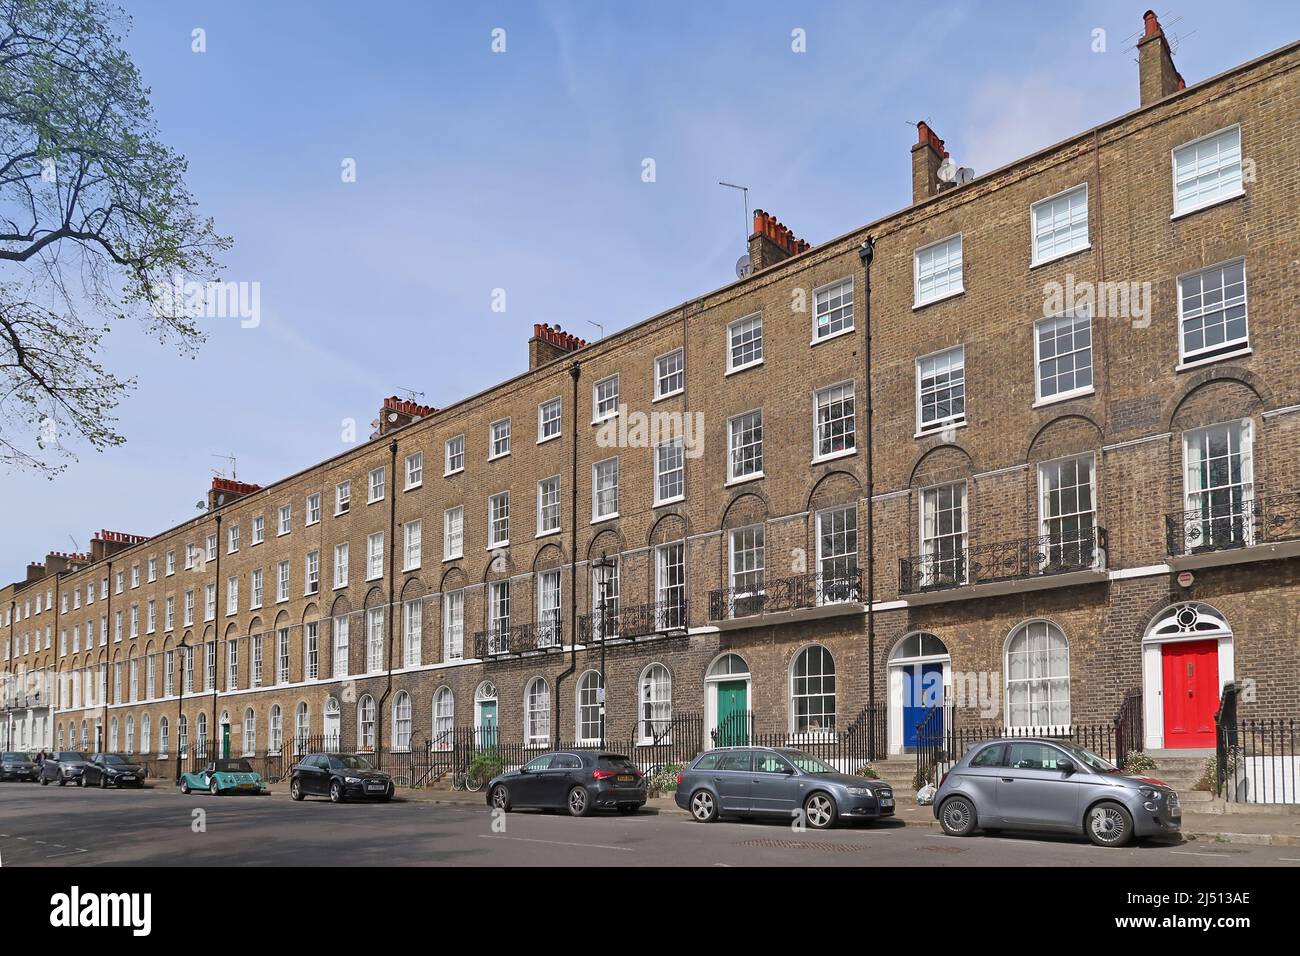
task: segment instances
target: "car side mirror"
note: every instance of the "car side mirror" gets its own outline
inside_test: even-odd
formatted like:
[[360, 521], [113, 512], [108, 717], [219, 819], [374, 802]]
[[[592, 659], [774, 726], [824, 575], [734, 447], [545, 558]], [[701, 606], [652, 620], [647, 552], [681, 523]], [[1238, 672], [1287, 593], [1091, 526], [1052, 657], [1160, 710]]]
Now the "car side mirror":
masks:
[[1057, 760], [1057, 769], [1064, 774], [1068, 775], [1074, 773], [1076, 769], [1075, 765], [1072, 760], [1066, 759]]
[[792, 766], [787, 765], [783, 769], [783, 773], [791, 776], [795, 775], [796, 769]]

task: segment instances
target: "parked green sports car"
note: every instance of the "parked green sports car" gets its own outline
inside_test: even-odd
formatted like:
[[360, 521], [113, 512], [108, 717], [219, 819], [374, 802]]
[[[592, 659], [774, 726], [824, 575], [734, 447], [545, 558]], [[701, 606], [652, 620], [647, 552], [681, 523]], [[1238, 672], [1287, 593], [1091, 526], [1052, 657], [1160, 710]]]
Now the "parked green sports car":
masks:
[[254, 771], [246, 759], [220, 759], [208, 764], [201, 772], [182, 774], [180, 785], [181, 792], [187, 794], [197, 790], [205, 790], [214, 795], [226, 793], [252, 793], [256, 794], [269, 792], [260, 775]]

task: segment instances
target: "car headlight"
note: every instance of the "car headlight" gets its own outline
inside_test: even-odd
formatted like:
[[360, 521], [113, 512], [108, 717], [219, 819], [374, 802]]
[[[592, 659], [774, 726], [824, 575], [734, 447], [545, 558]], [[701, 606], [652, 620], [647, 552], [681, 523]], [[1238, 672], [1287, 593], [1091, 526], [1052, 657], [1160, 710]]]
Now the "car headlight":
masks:
[[855, 796], [865, 796], [874, 797], [874, 791], [869, 788], [853, 787], [848, 787], [846, 790], [848, 794]]
[[1158, 800], [1162, 799], [1162, 792], [1152, 787], [1143, 786], [1139, 788], [1139, 793], [1145, 798], [1158, 801]]
[[344, 778], [346, 783], [351, 784], [356, 784], [361, 783], [361, 778], [352, 776], [348, 776]]

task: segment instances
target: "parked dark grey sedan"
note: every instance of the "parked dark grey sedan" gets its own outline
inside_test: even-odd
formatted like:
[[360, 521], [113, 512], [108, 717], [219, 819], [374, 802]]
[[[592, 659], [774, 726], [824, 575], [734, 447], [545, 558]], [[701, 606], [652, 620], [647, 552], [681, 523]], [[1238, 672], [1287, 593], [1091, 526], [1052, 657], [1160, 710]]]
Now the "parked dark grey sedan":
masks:
[[794, 749], [751, 747], [718, 748], [703, 754], [677, 776], [676, 805], [689, 811], [695, 820], [708, 823], [723, 815], [778, 815], [790, 819], [801, 808], [807, 825], [817, 830], [831, 827], [838, 820], [875, 820], [892, 816], [896, 810], [892, 788], [882, 781], [844, 774], [817, 758]]
[[1181, 810], [1177, 792], [1155, 778], [1127, 776], [1106, 760], [1082, 748], [1054, 739], [1020, 739], [992, 740], [973, 746], [943, 779], [934, 799], [933, 812], [947, 834], [966, 837], [979, 827], [987, 831], [1002, 829], [1045, 830], [1087, 835], [1094, 844], [1105, 847], [1122, 846], [1133, 838], [1178, 832], [1181, 824]]
[[38, 778], [38, 769], [28, 753], [22, 752], [5, 752], [0, 754], [0, 780], [13, 780], [35, 782]]
[[84, 787], [84, 770], [90, 759], [88, 754], [81, 752], [58, 752], [46, 757], [41, 766], [39, 780], [43, 786], [55, 781], [60, 786], [71, 783]]
[[142, 764], [132, 762], [130, 757], [118, 754], [94, 754], [83, 770], [82, 781], [84, 786], [99, 786], [103, 788], [144, 787], [145, 769]]
[[487, 805], [507, 812], [516, 808], [566, 809], [573, 816], [586, 816], [596, 809], [613, 808], [622, 813], [635, 813], [647, 800], [646, 782], [640, 770], [625, 755], [587, 750], [574, 750], [542, 754], [518, 769], [501, 774], [491, 780], [487, 787]]

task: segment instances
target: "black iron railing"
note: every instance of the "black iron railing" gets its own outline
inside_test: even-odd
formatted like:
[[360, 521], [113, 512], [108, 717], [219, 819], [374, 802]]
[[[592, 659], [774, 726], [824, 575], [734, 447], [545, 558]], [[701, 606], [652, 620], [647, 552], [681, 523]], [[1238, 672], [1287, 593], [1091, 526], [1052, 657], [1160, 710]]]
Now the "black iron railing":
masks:
[[965, 548], [941, 549], [931, 554], [900, 558], [900, 593], [910, 593], [1093, 569], [1104, 569], [1107, 537], [1105, 528], [1095, 527], [1076, 532], [1005, 541]]
[[1206, 504], [1200, 508], [1166, 515], [1167, 551], [1171, 556], [1207, 553], [1300, 538], [1300, 491], [1245, 500], [1229, 497], [1221, 501], [1212, 493], [1206, 492]]
[[840, 603], [861, 602], [863, 598], [860, 570], [855, 569], [829, 574], [808, 574], [792, 577], [765, 580], [761, 583], [742, 587], [731, 587], [710, 592], [709, 619], [714, 621], [741, 618], [770, 613], [810, 608]]
[[1129, 753], [1144, 750], [1145, 744], [1144, 734], [1143, 695], [1141, 689], [1131, 689], [1126, 693], [1115, 721], [1115, 750], [1117, 761], [1121, 765]]
[[474, 655], [481, 659], [559, 649], [563, 646], [563, 625], [559, 615], [549, 615], [541, 621], [514, 625], [506, 627], [495, 627], [476, 633], [474, 639]]
[[617, 609], [609, 612], [603, 629], [599, 610], [579, 617], [579, 642], [585, 644], [601, 641], [603, 635], [610, 640], [635, 638], [668, 634], [685, 631], [689, 622], [689, 603], [686, 599], [655, 602], [641, 605], [627, 605], [620, 603]]

